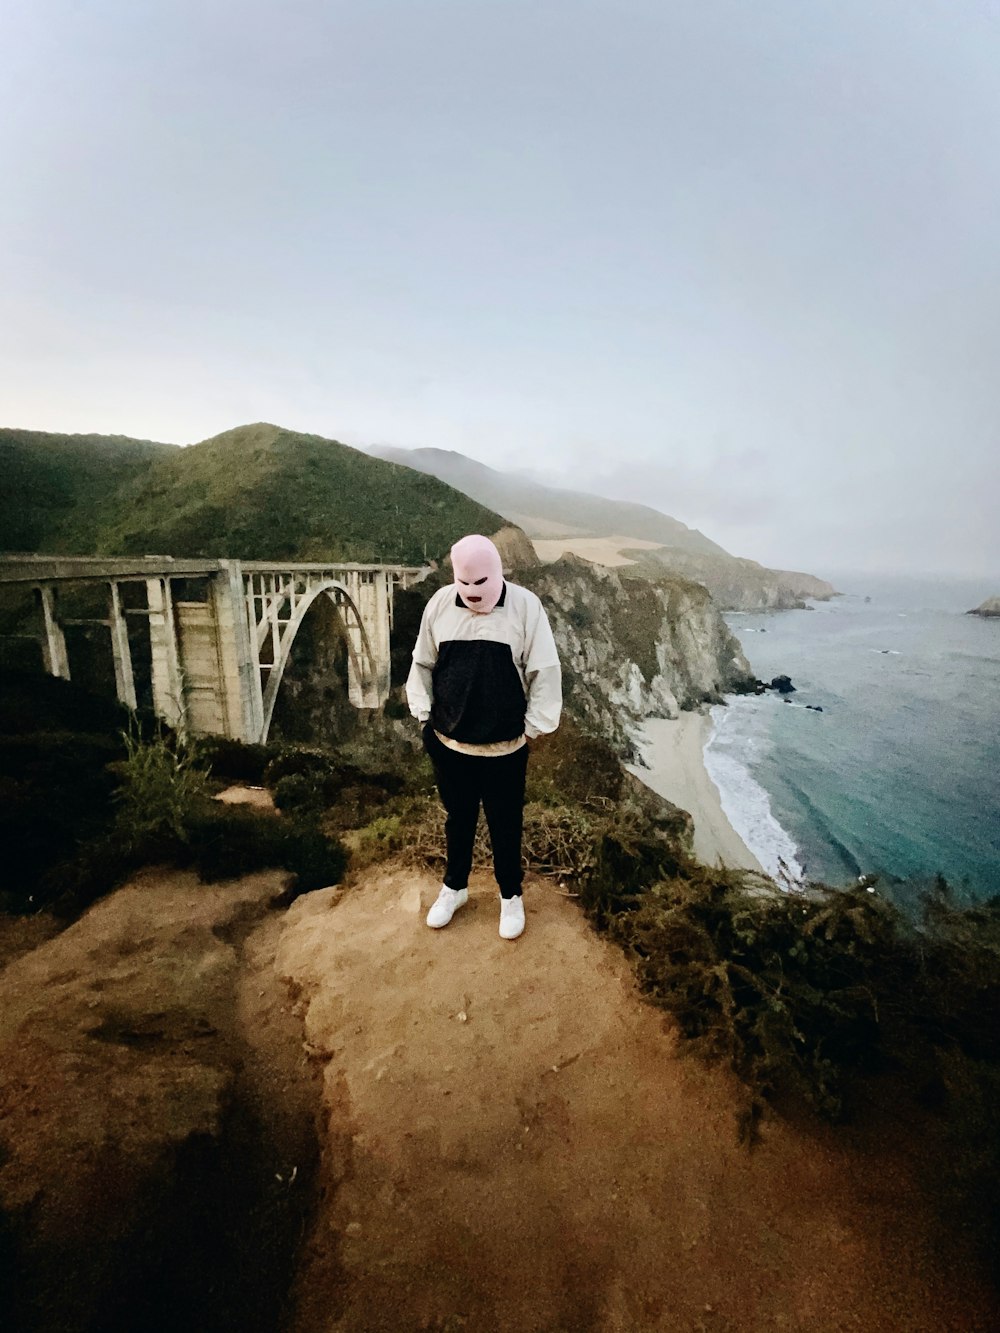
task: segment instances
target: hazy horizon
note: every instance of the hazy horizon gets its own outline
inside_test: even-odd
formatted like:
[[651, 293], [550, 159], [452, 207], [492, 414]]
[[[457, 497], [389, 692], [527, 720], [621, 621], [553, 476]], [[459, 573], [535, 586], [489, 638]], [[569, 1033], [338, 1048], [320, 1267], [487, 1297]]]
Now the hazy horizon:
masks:
[[351, 443], [451, 449], [501, 470], [527, 468], [549, 483], [648, 504], [702, 531], [729, 550], [773, 567], [1000, 577], [1000, 526], [994, 516], [1000, 478], [1000, 78], [1000, 12], [991, 4], [770, 3], [579, 0], [336, 4], [175, 0], [169, 7], [14, 0], [0, 16], [0, 163], [8, 189], [0, 219], [0, 275], [7, 300], [0, 330], [0, 423], [31, 429], [128, 435], [187, 444], [260, 419]]

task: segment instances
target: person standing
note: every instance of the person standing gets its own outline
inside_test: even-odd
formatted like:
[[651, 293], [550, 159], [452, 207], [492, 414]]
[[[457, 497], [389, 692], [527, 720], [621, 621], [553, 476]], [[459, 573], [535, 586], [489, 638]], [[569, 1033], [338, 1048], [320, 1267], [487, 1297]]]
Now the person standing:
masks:
[[464, 537], [451, 548], [455, 581], [434, 594], [425, 607], [405, 688], [409, 709], [423, 728], [423, 738], [445, 814], [447, 866], [443, 885], [425, 920], [430, 928], [443, 928], [466, 901], [480, 804], [487, 820], [500, 899], [500, 937], [515, 940], [524, 930], [521, 851], [524, 797], [529, 741], [557, 730], [561, 712], [561, 671], [554, 638], [542, 603], [534, 592], [504, 580], [500, 553], [489, 538], [475, 533]]

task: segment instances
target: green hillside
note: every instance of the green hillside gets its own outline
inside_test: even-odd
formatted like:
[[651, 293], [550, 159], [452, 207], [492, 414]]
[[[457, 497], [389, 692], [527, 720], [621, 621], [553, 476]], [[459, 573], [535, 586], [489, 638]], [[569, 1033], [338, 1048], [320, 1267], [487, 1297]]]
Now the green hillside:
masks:
[[550, 486], [516, 474], [504, 474], [459, 453], [434, 448], [404, 449], [388, 446], [372, 446], [370, 454], [434, 475], [502, 514], [534, 538], [566, 536], [630, 536], [692, 553], [726, 555], [724, 549], [700, 532], [678, 520], [648, 506]]
[[[500, 516], [433, 477], [371, 456], [332, 440], [259, 424], [237, 428], [185, 449], [90, 437], [90, 458], [85, 458], [88, 437], [68, 437], [81, 442], [73, 454], [48, 442], [65, 440], [36, 433], [21, 454], [21, 506], [31, 518], [20, 526], [16, 543], [3, 534], [3, 548], [84, 553], [230, 556], [248, 559], [329, 559], [417, 563], [443, 554], [466, 531], [494, 532], [504, 524]], [[37, 500], [34, 488], [48, 477]]]
[[118, 490], [144, 472], [155, 459], [178, 453], [176, 446], [118, 436], [52, 433], [0, 428], [0, 550], [26, 552], [43, 550], [82, 554], [94, 550], [94, 535], [103, 517], [109, 513]]

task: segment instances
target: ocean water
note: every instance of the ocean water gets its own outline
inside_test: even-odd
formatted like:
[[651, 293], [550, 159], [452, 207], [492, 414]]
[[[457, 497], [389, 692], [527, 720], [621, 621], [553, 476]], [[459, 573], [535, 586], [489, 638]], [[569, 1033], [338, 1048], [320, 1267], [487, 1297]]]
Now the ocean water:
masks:
[[705, 749], [705, 760], [731, 822], [772, 875], [844, 885], [867, 873], [881, 874], [886, 892], [904, 902], [937, 873], [944, 874], [960, 900], [981, 900], [1000, 893], [1000, 622], [963, 614], [1000, 589], [982, 582], [841, 574], [830, 579], [844, 595], [801, 611], [725, 614], [755, 673], [763, 680], [787, 673], [796, 687], [795, 694], [737, 698], [711, 711], [716, 728]]

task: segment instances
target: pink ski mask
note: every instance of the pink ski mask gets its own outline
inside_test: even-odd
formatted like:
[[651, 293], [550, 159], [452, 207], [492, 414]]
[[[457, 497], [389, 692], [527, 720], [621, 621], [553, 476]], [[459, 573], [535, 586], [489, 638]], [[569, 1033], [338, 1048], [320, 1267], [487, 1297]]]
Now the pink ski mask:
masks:
[[498, 550], [491, 540], [481, 535], [469, 535], [459, 540], [451, 549], [451, 554], [458, 595], [467, 608], [476, 613], [484, 614], [493, 610], [501, 595], [503, 587], [502, 561]]

